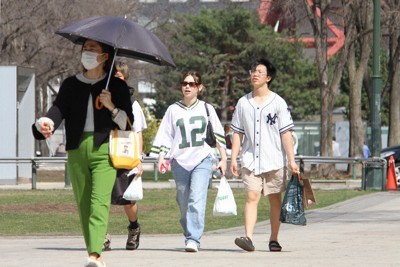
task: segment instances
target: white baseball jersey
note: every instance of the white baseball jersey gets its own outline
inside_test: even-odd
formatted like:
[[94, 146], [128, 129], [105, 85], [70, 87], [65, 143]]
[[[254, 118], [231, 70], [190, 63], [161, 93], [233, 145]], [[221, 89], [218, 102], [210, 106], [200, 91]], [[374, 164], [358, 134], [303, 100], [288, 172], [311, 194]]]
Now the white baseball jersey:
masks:
[[147, 126], [147, 125], [143, 111], [141, 107], [138, 102], [138, 101], [135, 100], [132, 105], [132, 112], [134, 117], [134, 121], [133, 126], [135, 132], [141, 132], [148, 127]]
[[[151, 151], [150, 156], [157, 157], [160, 152], [171, 159], [176, 159], [179, 164], [184, 168], [189, 171], [193, 169], [205, 158], [211, 153], [212, 149], [205, 141], [208, 119], [204, 101], [197, 100], [194, 104], [188, 107], [181, 102], [177, 102], [169, 106], [162, 120], [155, 138]], [[211, 122], [213, 126], [214, 134], [218, 142], [221, 146], [225, 147], [224, 131], [215, 110], [211, 105], [207, 104]]]
[[252, 171], [257, 175], [266, 172], [279, 169], [287, 165], [286, 155], [281, 140], [281, 133], [282, 133], [294, 127], [293, 121], [291, 117], [290, 111], [284, 99], [272, 92], [269, 98], [262, 104], [256, 104], [251, 93], [247, 94], [238, 100], [231, 124], [231, 129], [236, 132], [244, 134], [244, 138], [241, 153], [241, 158], [242, 166]]

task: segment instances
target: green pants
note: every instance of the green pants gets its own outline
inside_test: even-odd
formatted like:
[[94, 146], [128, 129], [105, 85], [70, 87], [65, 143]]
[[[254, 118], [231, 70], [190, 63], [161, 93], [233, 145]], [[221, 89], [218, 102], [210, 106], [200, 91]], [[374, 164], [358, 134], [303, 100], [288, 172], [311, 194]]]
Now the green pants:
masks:
[[109, 148], [108, 143], [104, 144], [99, 147], [94, 147], [93, 142], [93, 134], [89, 133], [84, 133], [83, 140], [78, 149], [68, 150], [68, 166], [73, 190], [79, 213], [81, 225], [88, 253], [96, 253], [101, 255], [102, 247], [107, 229], [109, 214], [111, 194], [116, 176], [116, 172], [109, 158]]

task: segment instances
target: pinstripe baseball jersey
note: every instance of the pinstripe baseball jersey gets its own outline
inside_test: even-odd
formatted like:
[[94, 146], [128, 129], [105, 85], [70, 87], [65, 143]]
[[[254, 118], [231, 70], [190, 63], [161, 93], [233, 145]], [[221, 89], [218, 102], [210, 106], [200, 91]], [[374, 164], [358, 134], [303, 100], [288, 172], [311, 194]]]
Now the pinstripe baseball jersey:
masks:
[[290, 111], [284, 99], [272, 91], [270, 96], [263, 104], [256, 104], [251, 93], [247, 94], [238, 100], [231, 124], [231, 129], [236, 132], [244, 134], [244, 138], [241, 153], [241, 160], [242, 166], [252, 171], [257, 175], [266, 172], [279, 169], [287, 165], [287, 161], [280, 134], [291, 129], [294, 125], [291, 116]]
[[[150, 156], [157, 157], [159, 153], [162, 153], [171, 159], [176, 159], [179, 164], [184, 168], [189, 171], [193, 169], [205, 158], [212, 152], [212, 149], [204, 140], [206, 136], [206, 128], [208, 121], [207, 113], [205, 108], [204, 101], [197, 100], [192, 106], [186, 106], [181, 102], [177, 102], [169, 106], [163, 118], [158, 130], [152, 147]], [[207, 104], [210, 116], [210, 120], [213, 126], [214, 134], [218, 142], [221, 146], [225, 147], [224, 131], [215, 110], [211, 105]]]

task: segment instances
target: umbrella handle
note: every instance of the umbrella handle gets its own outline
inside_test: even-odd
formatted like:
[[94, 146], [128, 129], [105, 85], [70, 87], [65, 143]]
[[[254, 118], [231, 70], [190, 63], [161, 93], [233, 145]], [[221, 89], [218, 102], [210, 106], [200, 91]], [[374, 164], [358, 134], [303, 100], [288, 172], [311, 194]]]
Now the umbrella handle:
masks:
[[[117, 51], [118, 53], [118, 48], [115, 48], [114, 53], [114, 54], [111, 66], [106, 85], [105, 90], [109, 90], [109, 88], [108, 88], [111, 76], [113, 74], [112, 71], [115, 63], [116, 57]], [[101, 110], [104, 106], [104, 104], [100, 102], [99, 96], [98, 95], [95, 102], [95, 106], [97, 110]]]
[[104, 106], [104, 104], [100, 102], [100, 99], [98, 95], [95, 102], [95, 106], [97, 110], [101, 110]]
[[108, 86], [109, 86], [110, 79], [113, 74], [112, 72], [114, 68], [116, 57], [118, 50], [118, 48], [114, 48], [114, 54], [112, 62], [110, 69], [110, 71], [107, 81], [106, 85], [105, 90], [109, 90]]

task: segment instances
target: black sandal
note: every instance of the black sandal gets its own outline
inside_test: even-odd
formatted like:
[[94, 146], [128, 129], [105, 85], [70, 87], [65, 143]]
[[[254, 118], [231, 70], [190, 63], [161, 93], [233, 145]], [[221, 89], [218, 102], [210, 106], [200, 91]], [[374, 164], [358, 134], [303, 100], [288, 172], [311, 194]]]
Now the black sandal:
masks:
[[272, 252], [279, 252], [283, 249], [282, 248], [278, 242], [276, 241], [270, 241], [269, 244], [269, 250]]
[[240, 237], [235, 239], [235, 244], [244, 250], [249, 251], [254, 251], [255, 249], [255, 248], [250, 238], [248, 237]]

